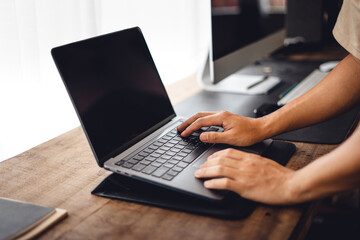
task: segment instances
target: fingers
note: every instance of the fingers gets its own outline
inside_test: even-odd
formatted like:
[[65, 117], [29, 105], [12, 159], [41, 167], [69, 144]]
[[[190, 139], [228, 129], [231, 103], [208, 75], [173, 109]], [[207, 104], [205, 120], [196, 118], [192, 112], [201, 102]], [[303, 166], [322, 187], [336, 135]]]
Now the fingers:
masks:
[[200, 139], [202, 142], [209, 143], [228, 143], [229, 141], [229, 132], [205, 132], [200, 135]]
[[216, 125], [221, 125], [221, 121], [220, 123], [216, 116], [217, 115], [207, 115], [209, 116], [204, 116], [200, 118], [197, 119], [188, 126], [181, 134], [182, 137], [188, 137], [190, 134], [199, 129], [202, 127]]
[[199, 113], [198, 113], [194, 115], [185, 121], [180, 125], [178, 126], [177, 130], [180, 132], [184, 131], [187, 127], [199, 118], [214, 114], [214, 112], [201, 112]]
[[[183, 123], [184, 124], [188, 126], [185, 129], [181, 134], [182, 137], [187, 137], [193, 132], [205, 126], [221, 126], [222, 124], [222, 120], [219, 114], [213, 113], [200, 113], [192, 117]], [[183, 125], [179, 125], [178, 131], [182, 131], [179, 129], [182, 129]]]
[[225, 158], [230, 158], [240, 160], [248, 156], [249, 155], [251, 155], [251, 153], [249, 153], [242, 151], [231, 148], [230, 148], [216, 152], [209, 157], [209, 159], [218, 157], [222, 158], [227, 157]]
[[237, 175], [237, 173], [236, 169], [230, 167], [218, 165], [217, 166], [213, 166], [204, 168], [201, 168], [196, 171], [195, 172], [195, 177], [200, 178], [209, 178], [222, 177], [226, 177], [231, 179], [235, 179]]
[[214, 166], [221, 165], [225, 167], [236, 168], [238, 168], [240, 164], [240, 161], [235, 159], [227, 158], [214, 157], [212, 158], [208, 158], [208, 159], [205, 163], [200, 166], [200, 168], [205, 168]]
[[218, 179], [213, 179], [205, 181], [204, 184], [205, 187], [211, 189], [225, 190], [229, 190], [235, 192], [236, 192], [241, 195], [242, 194], [238, 191], [242, 188], [239, 187], [240, 183], [231, 179], [227, 178], [216, 178]]

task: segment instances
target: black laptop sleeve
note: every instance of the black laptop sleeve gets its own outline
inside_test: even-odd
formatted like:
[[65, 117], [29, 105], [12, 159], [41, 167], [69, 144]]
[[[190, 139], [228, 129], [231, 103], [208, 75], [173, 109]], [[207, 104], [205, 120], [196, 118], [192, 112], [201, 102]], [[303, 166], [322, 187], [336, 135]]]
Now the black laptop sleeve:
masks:
[[[145, 182], [139, 181], [128, 177], [113, 173], [102, 181], [92, 192], [92, 194], [103, 197], [138, 203], [160, 207], [175, 210], [227, 219], [238, 219], [246, 216], [250, 214], [256, 205], [256, 203], [242, 198], [238, 195], [234, 193], [228, 194], [223, 201], [215, 201], [205, 200], [150, 184]], [[274, 160], [283, 165], [285, 165], [291, 157], [296, 149], [295, 145], [287, 142], [274, 141], [263, 154], [263, 156]]]

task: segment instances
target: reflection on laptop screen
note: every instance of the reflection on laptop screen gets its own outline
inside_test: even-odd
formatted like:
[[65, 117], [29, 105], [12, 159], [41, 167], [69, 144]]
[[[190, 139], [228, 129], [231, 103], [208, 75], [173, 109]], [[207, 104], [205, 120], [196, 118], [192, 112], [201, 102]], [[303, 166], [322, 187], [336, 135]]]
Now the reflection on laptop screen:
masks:
[[82, 41], [52, 49], [53, 56], [85, 130], [99, 161], [103, 162], [112, 153], [123, 150], [140, 138], [142, 134], [161, 122], [166, 121], [175, 116], [173, 109], [141, 32], [138, 27]]

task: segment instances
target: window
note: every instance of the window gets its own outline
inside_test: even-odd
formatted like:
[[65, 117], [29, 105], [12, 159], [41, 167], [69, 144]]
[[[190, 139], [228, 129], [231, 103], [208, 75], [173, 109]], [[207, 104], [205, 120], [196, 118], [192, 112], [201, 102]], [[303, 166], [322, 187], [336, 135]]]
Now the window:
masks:
[[0, 3], [0, 30], [4, 36], [0, 38], [0, 108], [1, 112], [0, 125], [0, 161], [6, 159], [59, 135], [79, 125], [77, 118], [59, 75], [51, 58], [50, 48], [82, 39], [139, 25], [143, 32], [164, 83], [168, 84], [185, 77], [195, 72], [207, 48], [206, 32], [209, 26], [206, 12], [207, 0], [104, 0], [3, 0]]

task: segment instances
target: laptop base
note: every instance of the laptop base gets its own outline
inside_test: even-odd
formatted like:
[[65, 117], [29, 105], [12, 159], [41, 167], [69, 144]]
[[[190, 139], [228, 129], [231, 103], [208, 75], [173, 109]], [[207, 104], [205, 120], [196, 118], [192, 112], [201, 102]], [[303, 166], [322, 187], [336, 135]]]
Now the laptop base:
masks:
[[[232, 193], [228, 194], [223, 201], [209, 201], [167, 189], [151, 184], [113, 173], [102, 181], [91, 193], [98, 196], [155, 206], [174, 210], [187, 212], [196, 214], [228, 219], [237, 219], [245, 217], [249, 215], [255, 207], [256, 203], [242, 198], [236, 194]], [[287, 163], [295, 151], [296, 148], [294, 144], [284, 142], [274, 141], [270, 147], [266, 151], [263, 156], [271, 159], [283, 165]]]

